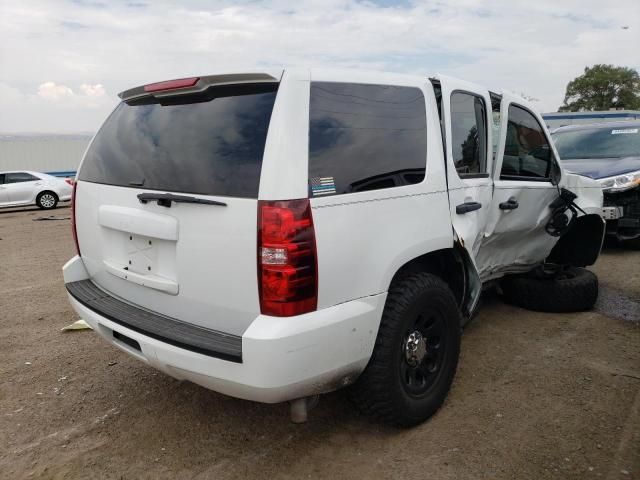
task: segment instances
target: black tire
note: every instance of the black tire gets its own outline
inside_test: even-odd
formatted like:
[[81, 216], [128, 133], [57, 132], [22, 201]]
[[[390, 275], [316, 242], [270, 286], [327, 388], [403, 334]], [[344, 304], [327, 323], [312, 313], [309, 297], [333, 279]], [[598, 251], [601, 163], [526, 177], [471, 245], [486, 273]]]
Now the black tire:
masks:
[[634, 238], [636, 239], [622, 241], [621, 244], [624, 248], [628, 248], [636, 250], [640, 250], [640, 238]]
[[[462, 317], [453, 294], [445, 282], [430, 273], [415, 273], [400, 279], [390, 288], [372, 356], [365, 370], [350, 390], [350, 396], [358, 408], [364, 413], [390, 424], [406, 427], [421, 423], [433, 415], [443, 403], [449, 390], [457, 368], [460, 346]], [[421, 331], [423, 345], [417, 343], [415, 356], [410, 359], [417, 364], [412, 366], [409, 360], [409, 334]]]
[[562, 313], [583, 311], [591, 309], [597, 300], [598, 294], [598, 279], [594, 273], [584, 268], [568, 266], [557, 266], [537, 269], [529, 274], [509, 276], [502, 281], [501, 286], [505, 297], [508, 302], [523, 308], [536, 311]]
[[49, 191], [43, 191], [38, 194], [36, 198], [36, 204], [39, 208], [47, 210], [48, 209], [52, 209], [56, 208], [59, 200], [57, 195], [53, 192]]

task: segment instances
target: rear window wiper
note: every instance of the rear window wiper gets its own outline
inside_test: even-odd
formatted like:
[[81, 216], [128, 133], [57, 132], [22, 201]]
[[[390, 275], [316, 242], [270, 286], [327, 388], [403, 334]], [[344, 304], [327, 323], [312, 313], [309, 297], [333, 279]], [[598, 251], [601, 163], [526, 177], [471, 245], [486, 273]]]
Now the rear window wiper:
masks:
[[169, 208], [172, 202], [181, 203], [188, 203], [203, 204], [221, 206], [227, 206], [227, 204], [222, 202], [183, 195], [179, 195], [168, 193], [142, 193], [137, 195], [137, 197], [141, 203], [145, 204], [149, 201], [157, 200], [157, 204]]

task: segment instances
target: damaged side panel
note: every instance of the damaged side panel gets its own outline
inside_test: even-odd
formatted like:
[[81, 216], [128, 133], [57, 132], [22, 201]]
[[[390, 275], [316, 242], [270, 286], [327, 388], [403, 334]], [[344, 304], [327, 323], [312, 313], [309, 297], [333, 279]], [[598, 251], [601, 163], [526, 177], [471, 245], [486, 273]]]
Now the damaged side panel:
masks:
[[[549, 235], [544, 229], [551, 216], [550, 205], [557, 196], [557, 190], [549, 184], [544, 186], [537, 182], [508, 182], [497, 180], [489, 220], [486, 226], [482, 245], [477, 256], [480, 277], [485, 281], [507, 273], [514, 273], [528, 270], [546, 258], [558, 239]], [[499, 206], [510, 203], [519, 205], [514, 209], [501, 209]]]
[[545, 227], [551, 216], [550, 204], [558, 197], [558, 190], [553, 179], [556, 155], [541, 118], [530, 109], [523, 100], [508, 93], [499, 96], [493, 93], [492, 102], [494, 132], [498, 138], [494, 143], [493, 195], [481, 245], [476, 260], [480, 277], [485, 281], [510, 273], [527, 271], [544, 260], [558, 240], [546, 232]]
[[455, 250], [459, 259], [462, 263], [464, 272], [464, 292], [461, 301], [461, 307], [465, 319], [469, 320], [474, 314], [479, 305], [479, 302], [482, 289], [482, 282], [474, 262], [460, 240], [456, 232], [454, 230], [454, 240]]

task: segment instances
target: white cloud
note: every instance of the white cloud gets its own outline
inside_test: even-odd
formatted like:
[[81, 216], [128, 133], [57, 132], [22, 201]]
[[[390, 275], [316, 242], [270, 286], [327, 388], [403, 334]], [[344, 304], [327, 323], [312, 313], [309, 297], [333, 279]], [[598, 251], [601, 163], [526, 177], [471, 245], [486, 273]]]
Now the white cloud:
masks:
[[93, 85], [87, 84], [81, 84], [80, 89], [84, 94], [90, 97], [102, 97], [106, 95], [105, 89], [102, 84], [97, 84]]
[[[604, 3], [599, 0], [519, 0], [417, 0], [384, 9], [373, 1], [341, 0], [202, 1], [192, 0], [178, 3], [160, 0], [132, 7], [117, 2], [70, 2], [62, 4], [41, 0], [27, 2], [4, 2], [0, 19], [0, 71], [7, 86], [27, 96], [39, 93], [39, 86], [54, 83], [40, 100], [53, 112], [82, 111], [84, 115], [63, 115], [51, 124], [50, 129], [86, 130], [87, 120], [96, 129], [117, 100], [114, 93], [133, 86], [173, 78], [213, 73], [217, 70], [242, 69], [245, 65], [268, 66], [291, 65], [361, 67], [426, 74], [438, 72], [501, 88], [521, 92], [541, 100], [537, 104], [541, 110], [555, 110], [563, 100], [565, 85], [588, 65], [607, 63], [640, 68], [637, 46], [640, 42], [640, 1], [620, 0]], [[15, 112], [3, 107], [0, 117], [0, 130]]]
[[[39, 89], [27, 94], [5, 83], [0, 82], [0, 128], [0, 132], [7, 133], [29, 132], [58, 133], [95, 132], [114, 105], [115, 100], [107, 96], [97, 99], [83, 95], [71, 95], [65, 94], [55, 100], [41, 96]], [[47, 94], [51, 92], [51, 88], [44, 87]]]
[[40, 84], [38, 88], [38, 96], [48, 100], [57, 101], [66, 98], [72, 97], [74, 94], [72, 90], [68, 87], [64, 85], [59, 85], [51, 81]]

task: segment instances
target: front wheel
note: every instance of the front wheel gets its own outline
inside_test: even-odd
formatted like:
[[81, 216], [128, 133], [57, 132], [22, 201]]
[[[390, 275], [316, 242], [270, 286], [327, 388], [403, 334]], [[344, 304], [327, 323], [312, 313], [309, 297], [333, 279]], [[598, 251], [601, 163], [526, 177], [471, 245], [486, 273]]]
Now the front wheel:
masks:
[[361, 411], [389, 423], [401, 426], [411, 426], [421, 423], [433, 415], [444, 402], [456, 371], [460, 347], [462, 317], [453, 294], [445, 282], [432, 274], [416, 273], [403, 278], [392, 285], [389, 292], [372, 356], [364, 372], [351, 389], [352, 398]]
[[56, 194], [52, 192], [46, 191], [40, 193], [36, 198], [36, 204], [39, 208], [44, 209], [52, 209], [56, 207], [58, 202], [58, 198]]

